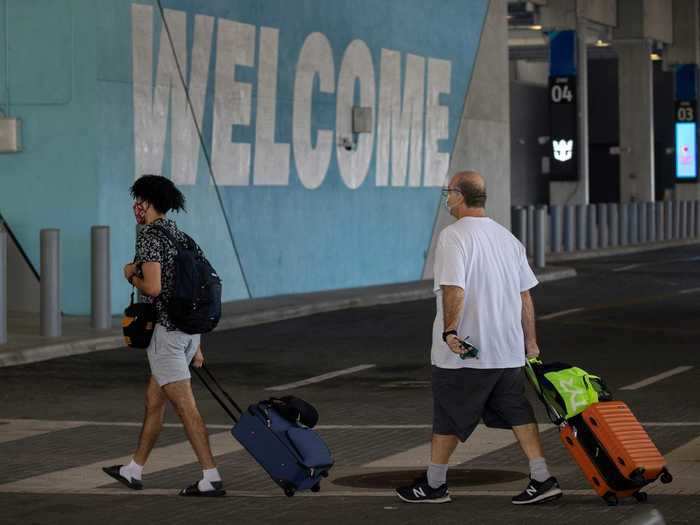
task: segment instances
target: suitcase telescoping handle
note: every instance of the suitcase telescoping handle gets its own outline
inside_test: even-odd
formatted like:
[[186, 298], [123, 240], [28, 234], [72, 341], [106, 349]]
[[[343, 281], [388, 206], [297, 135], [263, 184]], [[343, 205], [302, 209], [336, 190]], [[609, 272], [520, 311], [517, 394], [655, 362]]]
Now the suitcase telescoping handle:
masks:
[[525, 371], [528, 377], [539, 398], [545, 406], [549, 417], [552, 422], [557, 425], [561, 425], [566, 422], [566, 418], [559, 414], [558, 410], [548, 402], [543, 393], [537, 374], [532, 365], [541, 365], [542, 363], [536, 358], [526, 359]]
[[[192, 367], [193, 372], [221, 406], [233, 420], [236, 423], [238, 423], [238, 419], [229, 406], [227, 406], [199, 371], [197, 368]], [[226, 398], [240, 415], [242, 412], [241, 408], [223, 388], [206, 366], [202, 365], [201, 369], [203, 370], [213, 383]]]

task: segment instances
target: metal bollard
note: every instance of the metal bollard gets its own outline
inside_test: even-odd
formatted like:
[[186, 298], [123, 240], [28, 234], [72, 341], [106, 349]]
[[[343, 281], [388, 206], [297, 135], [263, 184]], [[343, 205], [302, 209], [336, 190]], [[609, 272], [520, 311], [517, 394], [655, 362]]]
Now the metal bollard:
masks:
[[696, 210], [694, 201], [687, 201], [687, 223], [688, 227], [687, 236], [688, 238], [692, 238], [696, 237], [695, 228], [696, 223], [695, 220], [695, 216]]
[[552, 253], [560, 253], [562, 250], [562, 241], [563, 213], [562, 207], [558, 205], [555, 205], [550, 207], [551, 214], [550, 215], [551, 225], [550, 230], [551, 236], [550, 245]]
[[593, 250], [597, 249], [598, 245], [598, 237], [597, 208], [596, 204], [589, 204], [587, 212], [588, 225], [587, 232], [587, 244], [589, 249]]
[[0, 228], [0, 345], [6, 344], [8, 340], [7, 323], [7, 233]]
[[536, 209], [534, 216], [534, 259], [535, 267], [540, 268], [545, 268], [546, 231], [546, 226], [547, 212], [546, 208], [542, 207]]
[[525, 208], [521, 207], [516, 207], [512, 209], [512, 234], [524, 245], [526, 245], [527, 239], [527, 212]]
[[608, 216], [609, 206], [604, 203], [598, 205], [598, 220], [599, 226], [598, 230], [599, 234], [599, 247], [604, 249], [609, 246], [609, 223]]
[[648, 238], [648, 231], [647, 213], [648, 207], [646, 202], [640, 202], [637, 207], [638, 209], [639, 234], [638, 239], [638, 243], [646, 243]]
[[108, 226], [92, 226], [91, 231], [91, 322], [93, 328], [103, 330], [111, 327], [111, 282], [110, 259], [110, 230]]
[[60, 289], [60, 231], [56, 229], [42, 229], [40, 234], [40, 332], [41, 336], [56, 337], [61, 336]]
[[629, 218], [630, 214], [629, 207], [630, 209], [629, 203], [622, 203], [620, 206], [620, 245], [625, 246], [629, 244]]
[[610, 238], [610, 246], [615, 247], [619, 246], [619, 207], [618, 203], [608, 203], [608, 213]]
[[534, 251], [534, 232], [535, 228], [534, 225], [535, 209], [536, 209], [534, 205], [530, 205], [526, 207], [527, 217], [527, 240], [526, 242], [527, 254], [529, 257], [533, 257]]
[[674, 201], [665, 201], [664, 205], [665, 209], [664, 218], [664, 237], [667, 242], [673, 239], [673, 228], [674, 206]]
[[586, 236], [587, 222], [586, 218], [587, 214], [587, 205], [580, 204], [576, 206], [576, 246], [577, 250], [582, 251], [586, 249]]
[[694, 201], [693, 206], [695, 210], [695, 237], [700, 237], [700, 201]]
[[688, 229], [687, 226], [688, 215], [687, 208], [688, 210], [687, 201], [680, 201], [679, 212], [679, 239], [686, 239], [688, 235], [687, 234]]
[[638, 206], [638, 202], [630, 202], [628, 210], [629, 210], [629, 235], [628, 239], [630, 244], [637, 244], [639, 241], [639, 225]]
[[674, 241], [680, 239], [681, 225], [680, 223], [681, 219], [680, 213], [681, 211], [680, 201], [673, 201], [673, 224], [672, 237]]
[[651, 243], [656, 242], [656, 204], [657, 203], [653, 202], [646, 203], [647, 212], [647, 242]]
[[565, 251], [569, 253], [575, 251], [575, 210], [573, 205], [566, 205], [564, 208], [564, 235], [563, 242]]
[[656, 203], [656, 237], [657, 243], [665, 240], [666, 227], [665, 226], [665, 201], [661, 201]]

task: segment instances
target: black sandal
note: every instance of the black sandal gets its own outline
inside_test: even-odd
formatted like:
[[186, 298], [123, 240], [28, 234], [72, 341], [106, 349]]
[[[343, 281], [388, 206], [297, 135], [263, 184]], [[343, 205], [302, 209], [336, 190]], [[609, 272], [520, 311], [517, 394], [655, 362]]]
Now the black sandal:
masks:
[[104, 467], [102, 469], [105, 473], [116, 480], [125, 485], [129, 488], [135, 490], [143, 490], [143, 485], [141, 481], [134, 479], [130, 480], [120, 474], [120, 469], [123, 465], [114, 465], [116, 466]]
[[191, 485], [184, 489], [179, 492], [179, 495], [189, 497], [219, 497], [223, 496], [227, 493], [223, 488], [223, 482], [219, 481], [218, 482], [214, 481], [209, 483], [214, 487], [213, 490], [201, 491], [198, 486], [198, 482]]

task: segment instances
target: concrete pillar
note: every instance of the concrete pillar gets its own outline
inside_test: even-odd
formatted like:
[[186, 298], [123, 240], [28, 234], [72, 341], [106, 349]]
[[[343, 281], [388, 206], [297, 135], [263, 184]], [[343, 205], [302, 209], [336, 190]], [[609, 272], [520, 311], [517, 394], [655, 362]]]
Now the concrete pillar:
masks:
[[574, 197], [578, 203], [588, 204], [590, 199], [589, 192], [589, 124], [588, 97], [588, 53], [586, 40], [587, 36], [587, 30], [586, 21], [578, 15], [576, 26], [576, 36], [577, 40], [576, 51], [577, 94], [578, 126], [578, 172], [579, 176], [578, 187]]
[[655, 199], [654, 176], [654, 130], [653, 107], [653, 74], [652, 63], [650, 59], [651, 47], [648, 39], [618, 41], [614, 43], [618, 58], [619, 124], [620, 148], [620, 197], [622, 202], [634, 201], [651, 201]]
[[60, 288], [60, 231], [56, 229], [43, 229], [40, 233], [40, 304], [40, 332], [41, 336], [56, 337], [61, 336]]
[[566, 205], [564, 208], [564, 248], [566, 252], [573, 252], [575, 249], [575, 209], [573, 205]]
[[609, 227], [608, 212], [609, 208], [607, 204], [604, 203], [597, 206], [598, 214], [598, 221], [599, 243], [600, 248], [604, 249], [608, 247], [610, 242]]

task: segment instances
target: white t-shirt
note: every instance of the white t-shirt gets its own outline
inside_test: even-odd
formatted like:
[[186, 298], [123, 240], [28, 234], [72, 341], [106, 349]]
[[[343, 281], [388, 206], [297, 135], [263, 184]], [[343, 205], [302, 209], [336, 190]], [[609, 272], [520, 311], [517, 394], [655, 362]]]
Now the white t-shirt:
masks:
[[[506, 229], [489, 218], [465, 217], [448, 226], [440, 233], [436, 248], [434, 270], [434, 291], [437, 297], [437, 313], [433, 328], [433, 340], [431, 352], [431, 364], [446, 369], [466, 368], [478, 368], [483, 369], [520, 367], [525, 365], [524, 337], [521, 322], [522, 308], [521, 292], [534, 288], [538, 282], [528, 263], [524, 246]], [[479, 349], [479, 359], [468, 358], [463, 360], [451, 351], [442, 338], [444, 327], [441, 285], [453, 285], [464, 289], [465, 305], [457, 330], [460, 338], [469, 337], [468, 341]]]

